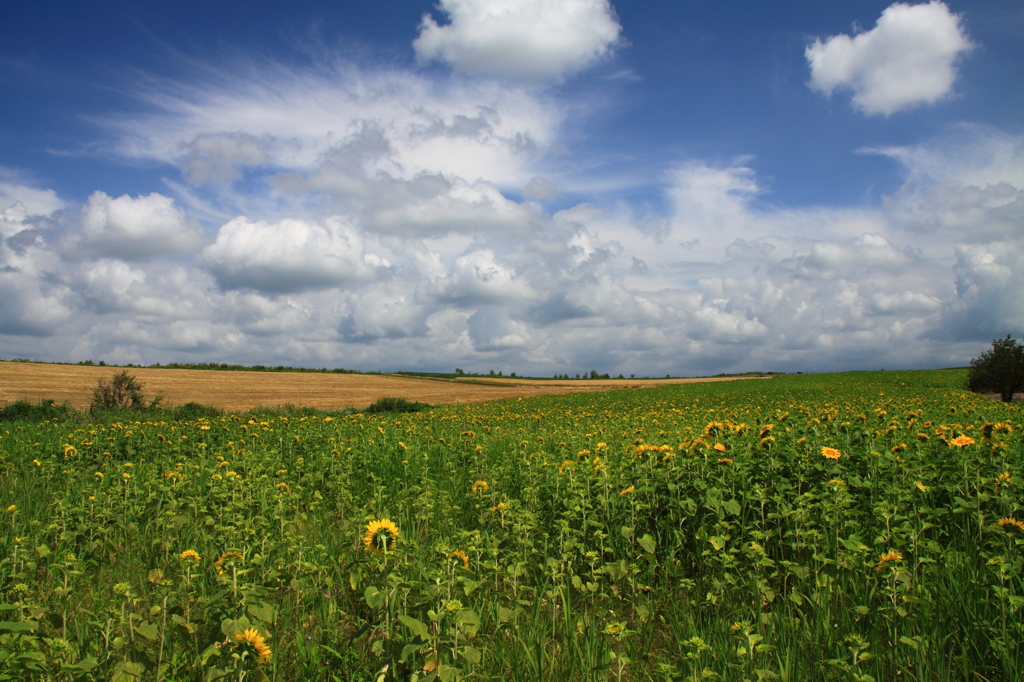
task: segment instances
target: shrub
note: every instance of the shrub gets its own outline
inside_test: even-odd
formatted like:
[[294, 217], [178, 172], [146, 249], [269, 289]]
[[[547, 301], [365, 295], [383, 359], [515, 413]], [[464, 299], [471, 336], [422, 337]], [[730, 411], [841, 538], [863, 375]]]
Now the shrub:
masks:
[[72, 412], [72, 408], [66, 404], [58, 406], [54, 405], [54, 399], [43, 399], [37, 405], [25, 400], [20, 400], [0, 409], [0, 422], [9, 421], [23, 421], [40, 422], [68, 416]]
[[270, 406], [258, 405], [242, 413], [250, 417], [285, 417], [290, 418], [313, 417], [315, 416], [320, 417], [339, 413], [337, 411], [323, 410], [313, 407], [292, 404], [287, 403], [282, 405]]
[[212, 406], [203, 405], [195, 402], [188, 402], [171, 410], [171, 418], [176, 421], [185, 421], [196, 420], [202, 418], [210, 419], [219, 417], [223, 415], [223, 411]]
[[426, 403], [412, 402], [400, 397], [382, 397], [377, 400], [362, 411], [367, 414], [384, 413], [392, 412], [403, 413], [416, 412], [429, 407]]
[[[89, 410], [94, 413], [102, 411], [121, 410], [139, 411], [146, 407], [144, 396], [142, 391], [143, 385], [134, 376], [124, 370], [118, 374], [115, 374], [109, 382], [101, 378], [93, 392], [93, 400]], [[154, 406], [160, 399], [154, 400]]]

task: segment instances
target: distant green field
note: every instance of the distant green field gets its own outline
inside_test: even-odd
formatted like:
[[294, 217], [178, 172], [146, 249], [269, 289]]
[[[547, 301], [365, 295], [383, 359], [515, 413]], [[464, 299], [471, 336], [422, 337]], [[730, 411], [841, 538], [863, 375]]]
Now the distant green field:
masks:
[[818, 375], [500, 401], [409, 413], [339, 416], [224, 416], [177, 421], [82, 424], [57, 420], [0, 423], [0, 542], [0, 680], [502, 680], [1020, 680], [1024, 674], [1024, 419], [1020, 408], [963, 392], [964, 370]]

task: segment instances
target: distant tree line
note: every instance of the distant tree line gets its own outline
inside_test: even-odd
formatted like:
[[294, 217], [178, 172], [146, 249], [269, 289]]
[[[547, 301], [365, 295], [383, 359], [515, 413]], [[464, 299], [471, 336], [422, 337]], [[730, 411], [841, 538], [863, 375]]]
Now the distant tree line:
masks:
[[[590, 379], [595, 380], [600, 379], [607, 380], [612, 378], [608, 373], [600, 374], [595, 370], [591, 370], [589, 374], [586, 373], [582, 374], [576, 374], [574, 378], [568, 374], [555, 374], [554, 379], [564, 380], [575, 379]], [[621, 373], [615, 379], [624, 379], [625, 377]]]
[[[128, 363], [124, 365], [109, 365], [104, 361], [95, 362], [91, 359], [72, 363], [78, 366], [97, 366], [104, 367], [109, 366], [116, 367], [121, 366], [129, 368], [203, 370], [234, 371], [279, 372], [318, 373], [339, 374], [374, 374], [379, 372], [360, 372], [356, 370], [341, 368], [312, 368], [285, 366], [246, 365], [222, 363], [181, 363], [175, 362], [163, 364], [159, 363], [147, 365]], [[15, 359], [16, 362], [30, 362], [26, 359]], [[66, 363], [47, 363], [51, 364], [68, 364]]]

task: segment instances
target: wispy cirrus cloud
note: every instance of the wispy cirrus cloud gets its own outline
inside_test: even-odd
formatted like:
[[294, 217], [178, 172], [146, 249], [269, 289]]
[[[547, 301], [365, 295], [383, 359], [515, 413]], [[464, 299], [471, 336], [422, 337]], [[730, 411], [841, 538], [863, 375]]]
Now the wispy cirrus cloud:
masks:
[[192, 82], [166, 80], [139, 85], [135, 94], [149, 113], [128, 118], [111, 118], [106, 124], [113, 134], [113, 151], [126, 157], [161, 161], [178, 166], [191, 184], [224, 183], [238, 179], [248, 169], [268, 169], [266, 173], [356, 171], [369, 177], [382, 173], [408, 180], [423, 172], [463, 178], [470, 182], [482, 177], [499, 185], [524, 186], [534, 174], [529, 167], [552, 142], [562, 118], [558, 104], [531, 90], [484, 81], [464, 80], [436, 81], [409, 71], [364, 69], [350, 63], [334, 62], [303, 69], [282, 64], [253, 64], [230, 70], [208, 72]]

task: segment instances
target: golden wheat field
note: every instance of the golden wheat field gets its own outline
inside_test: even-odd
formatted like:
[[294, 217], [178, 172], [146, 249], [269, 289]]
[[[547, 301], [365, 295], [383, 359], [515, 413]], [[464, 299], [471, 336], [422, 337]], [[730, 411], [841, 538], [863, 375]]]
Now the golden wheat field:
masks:
[[[156, 368], [130, 368], [129, 372], [143, 383], [146, 397], [162, 396], [164, 406], [176, 406], [192, 401], [230, 411], [250, 409], [259, 406], [299, 405], [321, 409], [336, 409], [365, 406], [382, 397], [399, 396], [411, 401], [433, 404], [474, 403], [507, 398], [561, 394], [573, 392], [646, 387], [664, 384], [730, 380], [735, 378], [630, 380], [537, 380], [502, 378], [473, 378], [449, 380], [390, 375], [160, 369]], [[109, 378], [121, 368], [0, 361], [0, 405], [22, 400], [52, 399], [59, 403], [67, 402], [79, 409], [88, 407], [98, 380]]]

